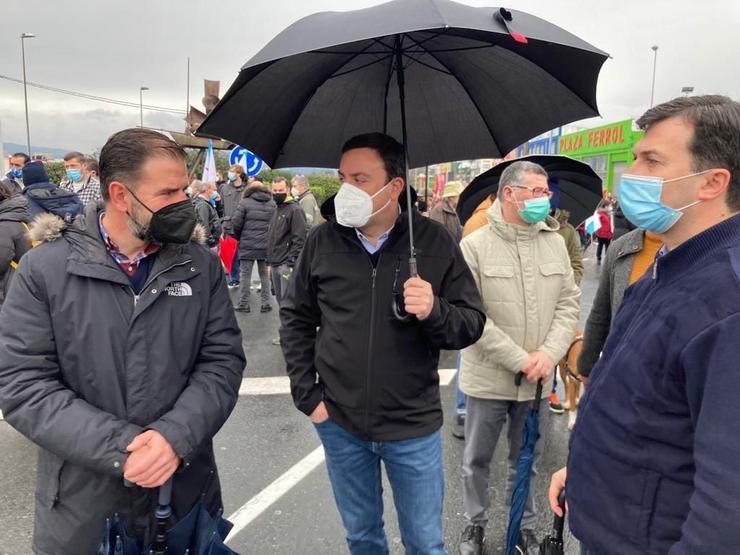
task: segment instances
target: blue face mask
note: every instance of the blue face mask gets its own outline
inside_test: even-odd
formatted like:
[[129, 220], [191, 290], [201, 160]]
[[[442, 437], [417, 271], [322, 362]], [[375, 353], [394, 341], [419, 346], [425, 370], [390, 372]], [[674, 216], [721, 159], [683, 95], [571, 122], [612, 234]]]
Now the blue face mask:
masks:
[[524, 202], [524, 208], [518, 209], [518, 214], [522, 220], [530, 224], [535, 224], [545, 220], [549, 213], [550, 209], [550, 199], [546, 196], [530, 199], [529, 199]]
[[215, 207], [218, 197], [218, 193], [213, 191], [209, 199], [210, 204]]
[[69, 179], [74, 182], [78, 182], [81, 181], [82, 177], [82, 173], [80, 169], [67, 169], [66, 174], [68, 178]]
[[618, 193], [618, 201], [626, 218], [639, 228], [659, 234], [667, 232], [682, 216], [684, 210], [703, 201], [699, 200], [680, 208], [673, 208], [666, 205], [661, 202], [663, 188], [664, 184], [673, 182], [704, 174], [712, 170], [706, 170], [677, 178], [666, 180], [660, 177], [643, 176], [627, 174], [621, 175]]
[[11, 168], [11, 175], [15, 178], [21, 178], [22, 176], [22, 169], [20, 168], [15, 167]]

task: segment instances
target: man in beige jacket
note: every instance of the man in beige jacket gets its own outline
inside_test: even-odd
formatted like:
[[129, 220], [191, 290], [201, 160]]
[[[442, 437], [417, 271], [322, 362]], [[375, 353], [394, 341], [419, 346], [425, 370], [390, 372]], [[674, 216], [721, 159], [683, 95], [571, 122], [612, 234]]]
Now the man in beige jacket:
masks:
[[[502, 428], [508, 420], [509, 466], [506, 500], [510, 499], [525, 419], [533, 401], [537, 382], [542, 379], [544, 392], [551, 389], [554, 365], [565, 353], [571, 341], [578, 321], [580, 292], [575, 282], [565, 241], [557, 232], [559, 226], [556, 220], [548, 216], [550, 193], [545, 170], [537, 164], [521, 161], [511, 165], [502, 174], [497, 199], [488, 211], [488, 225], [464, 238], [460, 247], [479, 287], [487, 317], [483, 335], [479, 341], [463, 351], [460, 387], [467, 397], [466, 440], [463, 464], [464, 503], [466, 527], [461, 538], [460, 551], [462, 555], [481, 554], [489, 504], [489, 485], [490, 463]], [[518, 553], [536, 553], [534, 485], [532, 482], [523, 518]], [[535, 454], [534, 477], [544, 441], [539, 440]], [[527, 379], [519, 387], [515, 383], [515, 377], [521, 371]], [[546, 418], [547, 410], [540, 410], [540, 419]]]

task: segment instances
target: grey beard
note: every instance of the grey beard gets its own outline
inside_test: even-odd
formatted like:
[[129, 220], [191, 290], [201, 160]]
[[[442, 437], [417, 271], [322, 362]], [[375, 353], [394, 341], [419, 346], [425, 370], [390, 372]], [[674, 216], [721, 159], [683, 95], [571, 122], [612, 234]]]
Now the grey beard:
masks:
[[127, 224], [130, 232], [136, 237], [140, 240], [145, 241], [151, 241], [151, 237], [149, 231], [149, 224], [142, 224], [137, 221], [131, 213], [127, 213], [128, 217], [128, 222]]

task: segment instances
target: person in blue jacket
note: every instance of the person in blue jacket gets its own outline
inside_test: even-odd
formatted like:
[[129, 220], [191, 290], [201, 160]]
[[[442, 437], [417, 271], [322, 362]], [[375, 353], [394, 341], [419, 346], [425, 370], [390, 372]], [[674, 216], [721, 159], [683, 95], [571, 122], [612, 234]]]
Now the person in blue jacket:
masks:
[[740, 406], [737, 402], [740, 391], [740, 138], [740, 103], [723, 96], [681, 97], [651, 108], [636, 122], [646, 133], [634, 149], [635, 161], [620, 181], [618, 196], [624, 215], [636, 226], [659, 235], [664, 245], [650, 270], [627, 290], [599, 362], [594, 366], [571, 441], [568, 467], [554, 474], [549, 493], [552, 509], [558, 514], [557, 494], [566, 486], [571, 528], [587, 554], [658, 554], [737, 553], [740, 548]]

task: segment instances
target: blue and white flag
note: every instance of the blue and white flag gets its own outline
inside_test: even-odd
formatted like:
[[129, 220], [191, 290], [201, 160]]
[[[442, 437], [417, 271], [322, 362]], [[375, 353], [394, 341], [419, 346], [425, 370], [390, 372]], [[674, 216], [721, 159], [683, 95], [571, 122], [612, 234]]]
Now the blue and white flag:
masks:
[[595, 234], [599, 230], [601, 226], [599, 215], [595, 213], [591, 216], [585, 220], [584, 225], [586, 232], [591, 235]]
[[209, 138], [207, 152], [203, 169], [202, 180], [203, 182], [208, 183], [210, 182], [215, 183], [216, 181], [216, 166], [215, 157], [211, 140]]

